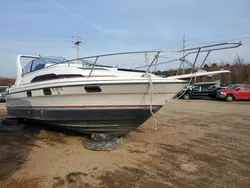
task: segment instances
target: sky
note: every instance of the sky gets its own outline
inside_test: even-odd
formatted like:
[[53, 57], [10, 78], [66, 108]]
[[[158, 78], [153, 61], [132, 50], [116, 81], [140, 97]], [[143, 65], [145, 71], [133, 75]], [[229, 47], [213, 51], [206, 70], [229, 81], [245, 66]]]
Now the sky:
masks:
[[19, 53], [49, 56], [62, 56], [66, 58], [76, 58], [76, 50], [73, 46], [74, 37], [77, 31], [82, 41], [80, 48], [80, 56], [84, 56], [115, 52], [146, 50], [165, 50], [182, 48], [182, 42], [184, 34], [186, 39], [186, 48], [222, 42], [236, 42], [241, 41], [243, 45], [238, 48], [217, 52], [210, 56], [209, 61], [231, 61], [235, 58], [237, 54], [241, 57], [250, 61], [250, 0], [152, 0], [69, 0], [0, 0], [0, 64], [2, 68], [0, 70], [0, 77], [15, 77], [16, 73], [15, 59]]

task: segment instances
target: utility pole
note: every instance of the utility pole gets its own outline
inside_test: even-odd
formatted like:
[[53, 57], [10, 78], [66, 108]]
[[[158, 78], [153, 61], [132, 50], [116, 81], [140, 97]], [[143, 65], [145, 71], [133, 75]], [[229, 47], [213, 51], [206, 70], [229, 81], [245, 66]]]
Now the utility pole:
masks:
[[185, 65], [184, 61], [185, 51], [184, 52], [185, 48], [185, 44], [186, 42], [185, 38], [185, 34], [183, 37], [183, 59], [182, 66], [183, 74], [185, 74], [185, 70], [184, 65]]
[[[77, 59], [80, 58], [80, 51], [79, 53], [80, 49], [80, 45], [81, 41], [79, 36], [77, 31], [76, 33], [76, 37], [75, 35], [76, 41], [74, 41], [74, 45], [76, 46], [77, 54]], [[78, 62], [79, 64], [79, 59]]]

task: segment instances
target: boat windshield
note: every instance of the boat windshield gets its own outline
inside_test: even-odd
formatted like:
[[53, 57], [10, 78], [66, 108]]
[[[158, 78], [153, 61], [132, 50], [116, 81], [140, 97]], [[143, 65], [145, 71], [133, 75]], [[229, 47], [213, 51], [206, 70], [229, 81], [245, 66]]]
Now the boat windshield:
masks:
[[237, 87], [240, 85], [235, 84], [237, 85], [232, 85], [227, 88], [231, 90], [238, 88]]
[[66, 59], [60, 58], [46, 58], [38, 57], [40, 58], [36, 58], [30, 61], [23, 69], [23, 74], [24, 74], [35, 71], [42, 69], [47, 65], [50, 65], [64, 61]]

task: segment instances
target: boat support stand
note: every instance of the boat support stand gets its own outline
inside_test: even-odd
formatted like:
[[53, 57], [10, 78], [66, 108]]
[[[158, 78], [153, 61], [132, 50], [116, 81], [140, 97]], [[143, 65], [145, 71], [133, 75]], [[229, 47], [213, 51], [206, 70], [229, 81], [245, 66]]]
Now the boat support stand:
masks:
[[123, 137], [120, 136], [120, 137], [112, 135], [113, 134], [97, 133], [92, 133], [90, 137], [85, 137], [83, 146], [87, 149], [100, 151], [101, 150], [103, 151], [108, 150], [112, 150], [116, 149], [122, 145], [123, 143]]

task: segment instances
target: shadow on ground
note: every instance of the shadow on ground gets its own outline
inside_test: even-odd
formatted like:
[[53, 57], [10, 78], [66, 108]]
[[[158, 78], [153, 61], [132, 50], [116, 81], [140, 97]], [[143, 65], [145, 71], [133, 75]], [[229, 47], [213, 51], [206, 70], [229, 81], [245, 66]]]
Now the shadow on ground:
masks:
[[24, 166], [28, 158], [30, 151], [35, 147], [41, 147], [38, 145], [36, 145], [36, 141], [39, 140], [44, 142], [49, 145], [64, 144], [65, 142], [65, 137], [70, 136], [85, 136], [82, 134], [71, 131], [54, 127], [50, 127], [49, 125], [39, 124], [27, 124], [26, 128], [23, 130], [11, 133], [0, 133], [0, 181], [6, 180], [8, 177], [20, 168]]
[[39, 129], [34, 128], [30, 128], [25, 130], [13, 133], [0, 133], [0, 180], [2, 180], [6, 178], [21, 167], [21, 165], [25, 163], [29, 154], [30, 150], [34, 147], [39, 147], [34, 144], [39, 132]]

